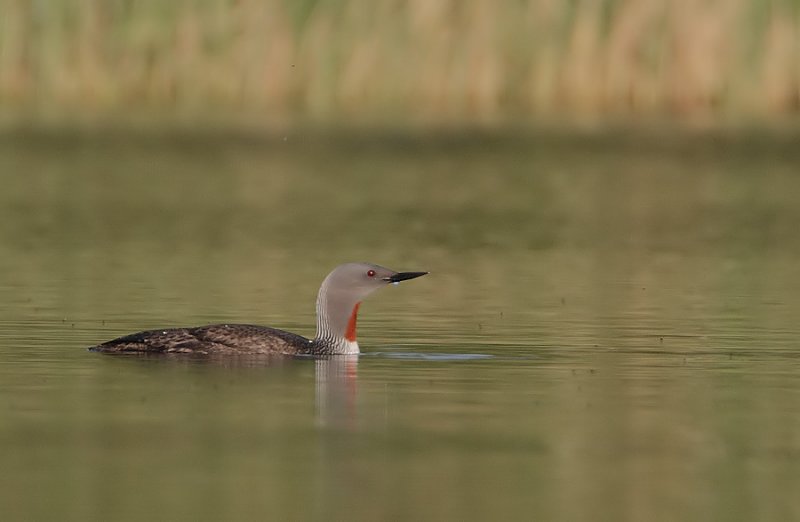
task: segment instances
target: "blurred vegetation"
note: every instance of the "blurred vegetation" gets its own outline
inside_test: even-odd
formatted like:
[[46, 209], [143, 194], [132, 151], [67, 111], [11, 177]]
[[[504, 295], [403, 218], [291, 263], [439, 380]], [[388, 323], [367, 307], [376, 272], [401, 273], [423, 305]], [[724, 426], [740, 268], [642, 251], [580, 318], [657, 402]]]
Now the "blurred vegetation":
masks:
[[540, 0], [499, 2], [488, 0], [193, 0], [166, 2], [161, 0], [0, 0], [0, 108], [6, 117], [109, 116], [144, 114], [204, 116], [223, 114], [280, 124], [298, 120], [322, 122], [492, 123], [513, 121], [657, 118], [710, 121], [787, 119], [800, 110], [800, 2], [796, 0]]

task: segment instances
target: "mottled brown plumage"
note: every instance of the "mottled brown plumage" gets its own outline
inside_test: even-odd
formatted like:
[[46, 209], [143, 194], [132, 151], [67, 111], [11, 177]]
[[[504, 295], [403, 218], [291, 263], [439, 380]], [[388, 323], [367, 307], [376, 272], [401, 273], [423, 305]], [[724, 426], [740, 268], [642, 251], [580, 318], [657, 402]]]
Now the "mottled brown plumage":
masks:
[[379, 287], [424, 275], [428, 272], [396, 272], [380, 266], [366, 263], [348, 263], [333, 270], [322, 283], [317, 299], [317, 333], [313, 339], [270, 327], [241, 324], [217, 324], [199, 327], [150, 330], [127, 335], [93, 346], [88, 350], [106, 353], [192, 354], [203, 355], [319, 355], [358, 354], [359, 348], [355, 338], [357, 313], [360, 301]]
[[160, 353], [187, 353], [203, 355], [248, 354], [289, 354], [294, 355], [311, 354], [313, 350], [313, 341], [301, 336], [281, 330], [263, 326], [240, 324], [216, 324], [199, 327], [150, 330], [124, 336], [90, 348], [93, 351], [109, 353], [133, 353], [137, 352]]

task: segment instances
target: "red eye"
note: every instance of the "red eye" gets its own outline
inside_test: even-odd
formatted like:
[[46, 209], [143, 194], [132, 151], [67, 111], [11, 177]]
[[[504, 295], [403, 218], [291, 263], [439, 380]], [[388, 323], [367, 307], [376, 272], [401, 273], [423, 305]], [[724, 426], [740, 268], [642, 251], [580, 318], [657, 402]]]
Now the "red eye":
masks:
[[369, 271], [368, 269], [367, 275], [370, 277], [374, 277], [376, 273], [375, 271], [370, 269]]

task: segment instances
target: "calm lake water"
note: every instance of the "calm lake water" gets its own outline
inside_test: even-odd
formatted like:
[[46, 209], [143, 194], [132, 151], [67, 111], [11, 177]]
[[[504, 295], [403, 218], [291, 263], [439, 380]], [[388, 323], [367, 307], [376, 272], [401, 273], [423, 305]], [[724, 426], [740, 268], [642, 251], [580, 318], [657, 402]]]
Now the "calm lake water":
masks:
[[[800, 520], [800, 147], [782, 135], [550, 134], [372, 135], [366, 132], [276, 135], [253, 132], [27, 131], [0, 133], [0, 509], [5, 520]], [[116, 357], [85, 352], [86, 346], [141, 329], [223, 322], [257, 322], [313, 336], [317, 286], [332, 267], [358, 259], [402, 270], [430, 270], [426, 277], [380, 291], [362, 305], [359, 324], [360, 357], [323, 360], [203, 359]]]

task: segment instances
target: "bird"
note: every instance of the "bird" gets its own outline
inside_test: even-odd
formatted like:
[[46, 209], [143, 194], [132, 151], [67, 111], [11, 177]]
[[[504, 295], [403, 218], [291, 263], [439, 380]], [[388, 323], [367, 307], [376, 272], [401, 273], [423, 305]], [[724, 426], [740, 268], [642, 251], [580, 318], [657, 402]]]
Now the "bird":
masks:
[[374, 291], [390, 284], [412, 279], [428, 274], [424, 271], [410, 272], [398, 272], [375, 264], [358, 262], [342, 264], [331, 271], [323, 281], [319, 290], [316, 302], [316, 336], [311, 339], [284, 330], [263, 326], [247, 324], [217, 324], [195, 327], [148, 330], [123, 336], [88, 348], [92, 352], [126, 354], [188, 354], [218, 356], [223, 355], [279, 355], [302, 356], [354, 355], [360, 352], [356, 337], [356, 320], [361, 301]]

